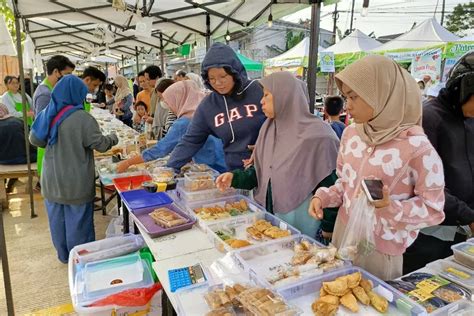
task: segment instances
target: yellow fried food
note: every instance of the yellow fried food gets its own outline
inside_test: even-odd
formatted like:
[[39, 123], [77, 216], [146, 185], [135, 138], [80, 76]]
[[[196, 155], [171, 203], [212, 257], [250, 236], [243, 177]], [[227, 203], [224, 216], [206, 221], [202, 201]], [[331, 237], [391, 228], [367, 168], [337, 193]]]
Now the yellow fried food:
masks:
[[348, 293], [346, 294], [340, 298], [340, 303], [347, 308], [353, 312], [357, 313], [359, 310], [359, 306], [355, 297], [352, 293]]
[[339, 278], [335, 280], [330, 282], [323, 282], [323, 287], [325, 291], [329, 294], [337, 296], [342, 296], [346, 294], [349, 290], [347, 284], [347, 280], [342, 278]]
[[332, 295], [326, 295], [324, 296], [319, 298], [318, 301], [324, 302], [335, 305], [339, 305], [339, 297]]
[[328, 294], [324, 289], [322, 286], [320, 289], [320, 295], [318, 296], [322, 297], [328, 295]]
[[261, 219], [259, 220], [258, 220], [254, 223], [253, 227], [260, 232], [263, 233], [268, 229], [274, 226], [269, 222], [265, 220]]
[[373, 287], [372, 281], [365, 279], [362, 278], [359, 283], [359, 287], [360, 285], [366, 292], [367, 293], [371, 291]]
[[331, 316], [335, 315], [338, 309], [338, 305], [330, 304], [326, 302], [319, 301], [315, 301], [312, 305], [312, 309], [313, 311], [316, 316]]
[[354, 288], [360, 284], [361, 278], [362, 277], [360, 272], [356, 272], [345, 276], [349, 288]]
[[249, 246], [252, 244], [246, 240], [233, 239], [229, 239], [225, 241], [227, 244], [233, 248], [240, 248], [244, 247]]
[[359, 286], [356, 286], [356, 287], [352, 289], [352, 291], [354, 295], [361, 303], [365, 305], [369, 305], [370, 303], [370, 299], [369, 297], [363, 288]]
[[291, 264], [294, 265], [304, 265], [312, 256], [312, 254], [308, 252], [299, 252], [294, 255], [291, 261]]
[[258, 230], [254, 227], [252, 226], [246, 228], [246, 232], [253, 238], [257, 240], [262, 240], [264, 237], [264, 235]]
[[371, 304], [377, 311], [381, 313], [385, 313], [387, 312], [389, 303], [388, 302], [385, 298], [379, 295], [372, 291], [370, 291], [366, 294], [369, 296]]
[[241, 200], [240, 201], [240, 207], [241, 211], [246, 211], [248, 210], [248, 206], [247, 202], [243, 199]]

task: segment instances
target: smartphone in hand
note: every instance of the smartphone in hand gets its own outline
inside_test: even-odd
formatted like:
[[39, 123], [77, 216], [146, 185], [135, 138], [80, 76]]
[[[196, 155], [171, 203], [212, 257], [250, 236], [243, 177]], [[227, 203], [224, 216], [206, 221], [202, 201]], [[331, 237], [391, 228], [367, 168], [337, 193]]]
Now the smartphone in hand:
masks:
[[362, 187], [367, 196], [369, 201], [372, 202], [383, 199], [383, 187], [384, 185], [382, 181], [378, 179], [364, 179], [362, 182]]

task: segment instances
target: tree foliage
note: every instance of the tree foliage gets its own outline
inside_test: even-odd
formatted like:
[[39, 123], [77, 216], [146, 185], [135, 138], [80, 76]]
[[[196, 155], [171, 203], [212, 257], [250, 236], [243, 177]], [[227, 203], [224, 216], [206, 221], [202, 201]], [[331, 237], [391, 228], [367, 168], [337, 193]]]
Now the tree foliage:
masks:
[[299, 42], [303, 40], [305, 35], [304, 32], [293, 31], [289, 30], [286, 35], [286, 50], [288, 50], [292, 48], [298, 44]]
[[15, 23], [15, 19], [13, 11], [11, 10], [7, 4], [7, 0], [0, 0], [0, 13], [4, 18], [8, 29], [14, 41], [15, 39], [16, 41]]
[[468, 2], [470, 3], [459, 4], [454, 8], [452, 13], [447, 18], [446, 25], [448, 30], [458, 35], [465, 35], [464, 32], [465, 31], [473, 27], [474, 27], [474, 2]]

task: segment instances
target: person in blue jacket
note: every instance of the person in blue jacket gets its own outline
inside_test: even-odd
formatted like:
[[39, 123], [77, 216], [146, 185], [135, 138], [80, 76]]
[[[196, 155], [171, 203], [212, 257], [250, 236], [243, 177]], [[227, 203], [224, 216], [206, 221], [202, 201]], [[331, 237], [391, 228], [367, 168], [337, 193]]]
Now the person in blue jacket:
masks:
[[[171, 126], [167, 134], [151, 148], [144, 151], [141, 156], [139, 155], [119, 163], [117, 167], [117, 172], [123, 172], [133, 165], [158, 159], [170, 154], [185, 134], [198, 105], [206, 96], [193, 81], [188, 80], [175, 83], [166, 89], [162, 94], [163, 101], [178, 118]], [[194, 154], [194, 161], [198, 163], [203, 163], [220, 172], [224, 172], [228, 170], [224, 160], [224, 154], [222, 141], [210, 135], [198, 152]]]
[[215, 43], [208, 51], [202, 63], [202, 77], [206, 85], [212, 91], [200, 104], [186, 133], [172, 153], [167, 166], [179, 169], [188, 162], [193, 155], [200, 150], [210, 134], [222, 140], [225, 154], [225, 160], [229, 170], [244, 169], [243, 160], [250, 159], [251, 153], [247, 146], [255, 144], [261, 126], [266, 118], [262, 111], [260, 101], [263, 96], [263, 90], [258, 82], [249, 80], [244, 67], [233, 50], [227, 45], [220, 43]]

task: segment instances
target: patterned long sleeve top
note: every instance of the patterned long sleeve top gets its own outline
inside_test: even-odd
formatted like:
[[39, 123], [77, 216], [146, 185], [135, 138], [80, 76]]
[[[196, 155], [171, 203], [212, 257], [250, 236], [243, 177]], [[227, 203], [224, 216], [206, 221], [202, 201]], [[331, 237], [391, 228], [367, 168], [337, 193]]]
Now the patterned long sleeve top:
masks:
[[314, 195], [321, 199], [323, 208], [332, 207], [340, 207], [338, 215], [346, 225], [351, 215], [351, 205], [360, 191], [362, 180], [371, 177], [380, 179], [388, 186], [391, 202], [389, 206], [383, 208], [375, 209], [375, 220], [374, 231], [376, 248], [379, 252], [390, 255], [400, 255], [404, 253], [406, 248], [411, 245], [416, 238], [421, 228], [435, 225], [441, 223], [445, 216], [443, 211], [445, 199], [444, 194], [444, 178], [442, 161], [428, 139], [421, 127], [413, 127], [400, 133], [398, 137], [384, 144], [376, 146], [371, 146], [365, 143], [358, 134], [354, 125], [347, 127], [342, 137], [337, 162], [337, 174], [339, 178], [331, 188], [319, 188]]

